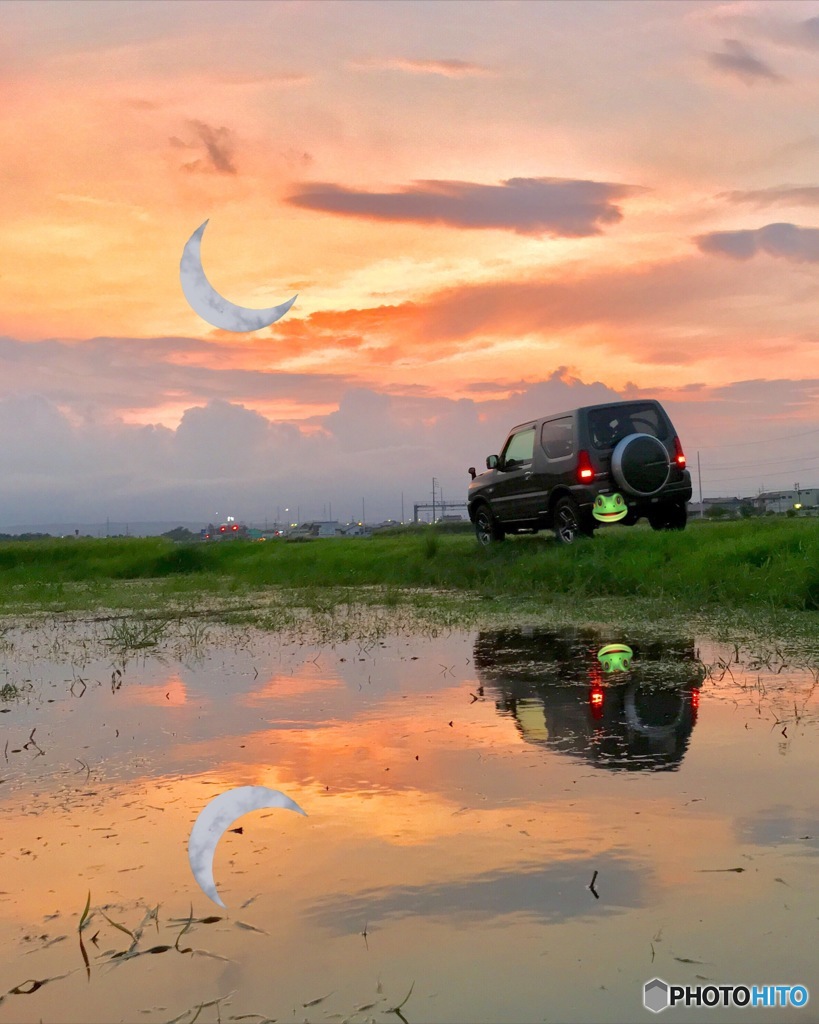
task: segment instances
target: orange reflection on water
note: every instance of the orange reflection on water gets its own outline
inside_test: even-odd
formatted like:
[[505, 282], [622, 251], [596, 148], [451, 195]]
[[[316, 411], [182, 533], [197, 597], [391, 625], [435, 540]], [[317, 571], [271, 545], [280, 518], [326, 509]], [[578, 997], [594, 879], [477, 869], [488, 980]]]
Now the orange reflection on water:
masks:
[[[332, 991], [320, 1013], [350, 1015], [381, 983], [397, 1005], [415, 978], [416, 1020], [542, 1019], [544, 990], [556, 1004], [555, 1019], [631, 1019], [636, 992], [651, 973], [689, 983], [698, 970], [722, 983], [772, 965], [780, 947], [802, 971], [818, 911], [812, 879], [815, 849], [802, 840], [815, 813], [817, 703], [809, 676], [768, 675], [769, 694], [744, 688], [757, 677], [703, 684], [698, 716], [673, 771], [614, 771], [581, 743], [588, 685], [578, 685], [576, 715], [550, 684], [520, 689], [487, 675], [484, 694], [472, 664], [439, 673], [463, 652], [440, 643], [418, 650], [427, 661], [402, 661], [399, 646], [375, 666], [344, 663], [329, 671], [299, 654], [289, 666], [281, 651], [175, 671], [143, 668], [114, 695], [101, 688], [81, 699], [9, 712], [21, 744], [34, 724], [45, 755], [24, 747], [0, 772], [3, 821], [0, 861], [1, 996], [23, 980], [74, 971], [69, 978], [2, 1005], [0, 1019], [94, 1020], [132, 1019], [145, 1008], [148, 1020], [166, 1020], [240, 985], [231, 1013], [282, 1016]], [[210, 798], [245, 784], [282, 790], [306, 811], [307, 817], [276, 809], [253, 812], [234, 822], [215, 847], [214, 878], [228, 910], [214, 906], [199, 889], [190, 870], [186, 848], [193, 823]], [[169, 952], [115, 964], [106, 959], [131, 941], [100, 913], [132, 929], [158, 904], [161, 924], [148, 924], [144, 942], [172, 946], [187, 915], [221, 918], [188, 933], [190, 944], [231, 962]], [[84, 934], [92, 960], [92, 981], [87, 981], [77, 942], [77, 924], [90, 889], [93, 920]], [[172, 705], [177, 719], [144, 710]], [[766, 714], [783, 720], [774, 733]], [[598, 900], [588, 887], [595, 872]]]
[[140, 705], [181, 707], [188, 703], [188, 698], [186, 685], [178, 675], [171, 675], [166, 682], [155, 685], [143, 685], [126, 689], [121, 696], [124, 703]]
[[323, 692], [341, 685], [340, 680], [333, 676], [308, 672], [308, 666], [303, 666], [300, 672], [290, 674], [278, 673], [270, 677], [256, 689], [237, 698], [237, 702], [247, 707], [260, 707], [270, 702], [285, 698]]

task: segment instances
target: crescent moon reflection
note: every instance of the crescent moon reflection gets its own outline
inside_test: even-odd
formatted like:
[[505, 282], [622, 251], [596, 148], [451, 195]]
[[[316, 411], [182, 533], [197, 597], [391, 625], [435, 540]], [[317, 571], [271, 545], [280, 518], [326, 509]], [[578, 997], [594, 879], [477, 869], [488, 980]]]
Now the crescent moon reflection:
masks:
[[180, 262], [180, 280], [183, 292], [191, 308], [203, 319], [217, 328], [234, 332], [246, 332], [255, 331], [270, 325], [285, 315], [295, 301], [297, 294], [286, 302], [270, 308], [258, 309], [243, 307], [232, 303], [223, 297], [212, 287], [203, 270], [201, 259], [201, 242], [208, 220], [206, 220], [193, 234], [185, 245]]
[[285, 808], [306, 816], [306, 812], [294, 801], [280, 791], [262, 786], [245, 786], [232, 789], [217, 796], [208, 802], [197, 818], [190, 835], [188, 847], [189, 862], [195, 879], [205, 894], [221, 907], [226, 907], [216, 889], [213, 874], [213, 859], [219, 840], [234, 821], [250, 811], [265, 808]]

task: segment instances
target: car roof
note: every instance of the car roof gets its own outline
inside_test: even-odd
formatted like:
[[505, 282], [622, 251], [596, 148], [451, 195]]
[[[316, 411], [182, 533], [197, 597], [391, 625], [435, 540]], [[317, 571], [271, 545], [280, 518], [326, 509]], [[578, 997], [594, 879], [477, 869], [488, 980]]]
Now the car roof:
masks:
[[569, 416], [594, 410], [618, 407], [625, 405], [648, 404], [662, 407], [657, 399], [624, 399], [619, 401], [607, 403], [597, 403], [576, 408], [557, 413], [550, 413], [514, 426], [509, 430], [510, 434], [516, 431], [530, 427], [534, 427], [540, 422]]

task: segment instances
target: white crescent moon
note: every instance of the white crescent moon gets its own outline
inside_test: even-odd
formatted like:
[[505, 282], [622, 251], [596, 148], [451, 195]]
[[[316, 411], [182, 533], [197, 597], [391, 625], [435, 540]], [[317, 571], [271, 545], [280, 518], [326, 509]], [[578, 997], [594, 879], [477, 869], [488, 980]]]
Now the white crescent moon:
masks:
[[236, 819], [253, 810], [274, 807], [289, 809], [306, 816], [306, 812], [295, 802], [280, 791], [261, 786], [245, 786], [232, 789], [217, 796], [207, 803], [197, 818], [190, 835], [188, 847], [189, 862], [195, 879], [205, 894], [221, 907], [226, 907], [217, 892], [213, 876], [213, 858], [220, 838]]
[[270, 308], [256, 309], [235, 305], [224, 298], [212, 287], [204, 272], [201, 261], [201, 242], [204, 231], [209, 221], [207, 219], [193, 234], [185, 245], [180, 262], [180, 278], [182, 289], [189, 304], [198, 315], [215, 327], [234, 332], [246, 332], [255, 331], [270, 325], [285, 315], [295, 301], [297, 294], [286, 302]]

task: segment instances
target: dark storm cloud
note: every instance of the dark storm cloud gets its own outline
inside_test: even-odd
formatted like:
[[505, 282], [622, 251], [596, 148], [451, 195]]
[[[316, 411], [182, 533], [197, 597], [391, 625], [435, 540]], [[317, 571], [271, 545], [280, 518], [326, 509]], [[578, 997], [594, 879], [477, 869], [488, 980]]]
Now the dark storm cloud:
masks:
[[725, 39], [723, 52], [708, 53], [707, 58], [710, 65], [717, 70], [733, 76], [750, 85], [761, 81], [774, 82], [784, 81], [783, 77], [762, 61], [756, 57], [740, 42], [734, 39]]
[[819, 16], [814, 16], [797, 24], [797, 37], [802, 43], [810, 48], [814, 48], [819, 49]]
[[606, 182], [550, 178], [510, 178], [497, 185], [458, 181], [424, 180], [395, 192], [370, 192], [351, 189], [332, 183], [314, 183], [305, 185], [287, 199], [290, 204], [312, 210], [380, 220], [437, 223], [464, 229], [503, 229], [521, 234], [578, 237], [600, 234], [602, 226], [618, 223], [623, 217], [617, 201], [644, 191], [639, 187]]
[[779, 205], [819, 206], [819, 186], [807, 186], [781, 185], [763, 189], [749, 190], [737, 190], [719, 193], [717, 197], [736, 204], [749, 204], [760, 208]]
[[177, 137], [171, 137], [170, 144], [178, 148], [196, 149], [204, 145], [205, 153], [204, 157], [182, 165], [189, 171], [208, 170], [223, 174], [237, 175], [237, 169], [233, 161], [233, 153], [235, 146], [235, 137], [233, 132], [225, 126], [216, 128], [197, 120], [190, 120], [188, 126], [196, 136], [197, 142], [188, 143]]
[[[302, 518], [319, 518], [327, 500], [342, 519], [360, 513], [362, 496], [374, 521], [399, 514], [403, 492], [408, 511], [414, 502], [426, 500], [433, 471], [448, 502], [464, 500], [468, 465], [482, 465], [485, 455], [497, 452], [511, 425], [584, 405], [642, 396], [638, 388], [617, 392], [601, 382], [585, 383], [560, 366], [539, 382], [509, 382], [506, 395], [475, 399], [383, 391], [334, 383], [336, 396], [327, 415], [313, 416], [303, 430], [293, 423], [276, 422], [235, 400], [190, 398], [177, 428], [123, 423], [104, 390], [114, 379], [108, 371], [98, 392], [84, 392], [89, 370], [82, 343], [68, 347], [51, 377], [38, 370], [35, 381], [60, 397], [25, 391], [22, 383], [0, 399], [0, 475], [4, 486], [0, 525], [98, 520], [100, 510], [118, 520], [133, 522], [174, 518], [204, 522], [227, 503], [251, 520], [271, 516], [276, 506], [300, 503]], [[748, 441], [748, 423], [754, 423], [755, 443], [816, 428], [819, 380], [747, 380], [717, 388], [690, 386], [647, 389], [644, 395], [662, 400], [687, 448]], [[19, 346], [2, 360], [2, 369], [18, 375], [52, 360], [30, 343], [6, 343]], [[162, 372], [146, 351], [147, 375], [141, 379], [134, 363], [118, 362], [126, 381], [134, 377], [143, 399], [151, 371]], [[786, 442], [789, 459], [815, 457], [815, 433]], [[783, 451], [780, 443], [760, 473], [782, 471], [774, 456]], [[755, 491], [758, 471], [745, 469]], [[156, 403], [166, 398], [161, 384], [157, 383]]]
[[757, 229], [713, 232], [697, 236], [696, 243], [702, 252], [725, 256], [738, 260], [747, 260], [761, 253], [798, 263], [819, 262], [819, 228], [804, 228], [788, 223], [773, 223]]

